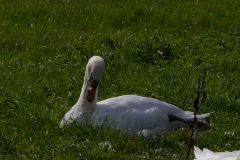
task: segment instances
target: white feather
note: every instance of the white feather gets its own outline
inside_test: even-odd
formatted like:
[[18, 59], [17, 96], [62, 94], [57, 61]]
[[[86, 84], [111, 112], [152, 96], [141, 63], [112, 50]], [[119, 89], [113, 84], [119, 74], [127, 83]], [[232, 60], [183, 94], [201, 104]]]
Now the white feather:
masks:
[[227, 151], [223, 152], [213, 152], [205, 148], [201, 151], [198, 147], [194, 146], [194, 148], [195, 160], [240, 160], [240, 151], [236, 151], [230, 152]]

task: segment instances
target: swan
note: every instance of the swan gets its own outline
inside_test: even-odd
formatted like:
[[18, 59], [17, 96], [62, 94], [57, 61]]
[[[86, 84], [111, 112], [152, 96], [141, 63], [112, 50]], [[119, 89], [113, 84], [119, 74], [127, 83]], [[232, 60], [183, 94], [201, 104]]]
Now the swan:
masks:
[[[94, 125], [103, 124], [106, 120], [106, 118], [110, 120], [111, 118], [114, 122], [113, 126], [114, 125], [120, 129], [126, 132], [130, 132], [134, 134], [147, 136], [151, 134], [155, 134], [164, 131], [173, 131], [192, 123], [193, 119], [193, 112], [185, 111], [173, 105], [160, 101], [156, 99], [150, 98], [134, 95], [125, 95], [117, 97], [111, 98], [98, 102], [97, 103], [98, 85], [104, 73], [105, 67], [105, 62], [101, 57], [97, 56], [92, 56], [89, 60], [86, 67], [83, 85], [80, 96], [76, 104], [66, 113], [61, 122], [60, 125], [61, 128], [75, 121], [78, 122], [85, 122], [87, 118]], [[199, 115], [197, 117], [200, 124], [205, 124], [204, 118], [209, 117], [210, 113]]]
[[236, 151], [230, 152], [227, 151], [223, 152], [215, 152], [215, 153], [205, 148], [201, 151], [198, 147], [194, 146], [194, 150], [195, 158], [194, 160], [240, 160], [240, 151]]

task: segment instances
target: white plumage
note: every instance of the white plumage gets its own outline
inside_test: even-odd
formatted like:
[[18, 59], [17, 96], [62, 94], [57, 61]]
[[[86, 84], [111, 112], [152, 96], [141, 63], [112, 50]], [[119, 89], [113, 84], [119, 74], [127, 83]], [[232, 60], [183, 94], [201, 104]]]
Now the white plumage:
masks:
[[201, 151], [198, 147], [195, 146], [194, 148], [195, 160], [240, 160], [240, 151], [236, 151], [230, 152], [227, 151], [223, 152], [213, 152], [205, 148]]
[[[84, 121], [86, 117], [94, 124], [102, 124], [106, 117], [107, 118], [114, 120], [114, 124], [121, 129], [136, 134], [142, 134], [146, 136], [153, 133], [158, 133], [164, 131], [171, 131], [179, 129], [179, 128], [187, 125], [187, 124], [176, 120], [170, 121], [168, 116], [171, 115], [178, 117], [187, 121], [191, 121], [193, 118], [193, 112], [184, 111], [176, 106], [160, 101], [156, 99], [133, 95], [126, 95], [108, 99], [98, 102], [97, 101], [98, 83], [101, 79], [104, 73], [105, 67], [104, 61], [101, 57], [97, 56], [93, 56], [89, 61], [86, 68], [82, 90], [78, 102], [72, 107], [70, 111], [66, 113], [63, 119], [60, 124], [60, 127], [72, 123], [73, 121], [82, 122]], [[198, 120], [203, 120], [211, 114], [207, 113], [208, 114], [198, 115]]]

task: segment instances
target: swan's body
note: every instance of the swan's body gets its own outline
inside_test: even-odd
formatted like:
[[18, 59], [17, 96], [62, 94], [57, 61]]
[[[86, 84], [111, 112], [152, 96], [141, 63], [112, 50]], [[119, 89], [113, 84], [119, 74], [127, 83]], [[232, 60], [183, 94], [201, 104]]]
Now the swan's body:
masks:
[[215, 153], [205, 148], [201, 151], [198, 147], [195, 146], [194, 148], [195, 160], [240, 160], [240, 151], [236, 151], [230, 152], [226, 151], [224, 152], [215, 152]]
[[[82, 89], [79, 100], [64, 117], [60, 125], [62, 127], [75, 121], [81, 122], [84, 121], [86, 116], [88, 117], [93, 124], [102, 124], [106, 117], [114, 120], [115, 124], [121, 129], [126, 130], [130, 130], [130, 132], [138, 134], [142, 134], [146, 136], [152, 133], [158, 133], [162, 131], [171, 131], [179, 129], [179, 128], [187, 125], [187, 124], [177, 120], [174, 118], [180, 119], [186, 121], [192, 121], [193, 117], [193, 112], [186, 112], [179, 108], [173, 105], [160, 101], [156, 99], [133, 95], [126, 95], [108, 99], [98, 102], [97, 101], [97, 85], [101, 78], [104, 72], [105, 66], [104, 60], [100, 57], [94, 55], [89, 61], [87, 65], [84, 79], [84, 83]], [[203, 120], [210, 115], [208, 114], [198, 115], [198, 120]], [[171, 122], [169, 116], [173, 116], [173, 120], [172, 118]]]

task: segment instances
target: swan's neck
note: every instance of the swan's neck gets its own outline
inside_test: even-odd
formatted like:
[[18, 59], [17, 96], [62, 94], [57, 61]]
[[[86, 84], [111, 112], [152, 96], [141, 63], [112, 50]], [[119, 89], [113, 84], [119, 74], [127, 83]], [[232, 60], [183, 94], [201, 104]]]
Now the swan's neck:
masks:
[[77, 103], [77, 105], [81, 113], [88, 116], [91, 116], [93, 112], [96, 108], [97, 104], [97, 97], [98, 89], [96, 89], [95, 97], [93, 101], [92, 102], [88, 102], [87, 99], [87, 90], [88, 88], [87, 83], [88, 83], [86, 78], [85, 76], [83, 85], [79, 99]]

